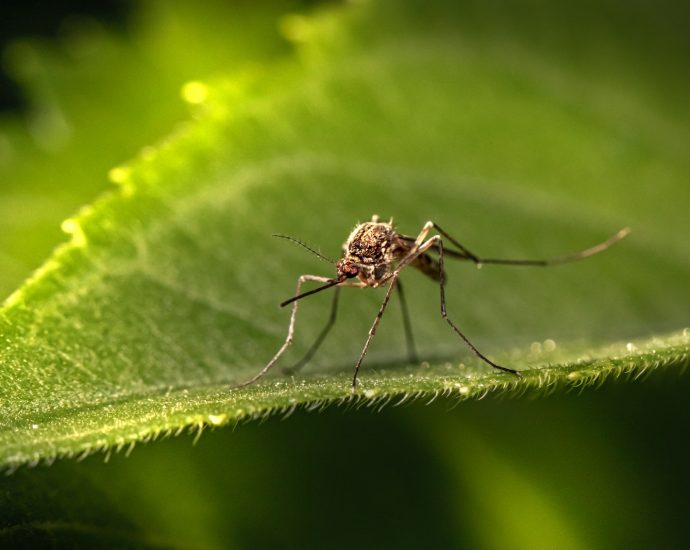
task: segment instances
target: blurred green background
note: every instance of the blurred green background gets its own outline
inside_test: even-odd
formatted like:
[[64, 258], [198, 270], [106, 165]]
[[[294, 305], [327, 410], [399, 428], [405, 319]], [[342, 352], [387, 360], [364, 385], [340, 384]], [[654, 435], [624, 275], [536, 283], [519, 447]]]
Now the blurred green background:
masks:
[[[597, 391], [526, 400], [417, 404], [381, 411], [332, 409], [322, 413], [295, 412], [291, 417], [205, 433], [193, 447], [188, 436], [137, 447], [130, 457], [115, 453], [105, 465], [102, 456], [21, 470], [0, 481], [0, 543], [6, 547], [149, 546], [192, 548], [322, 547], [459, 548], [675, 548], [687, 546], [690, 478], [687, 468], [688, 378], [667, 371], [632, 384], [608, 383]], [[285, 14], [343, 7], [338, 3], [146, 2], [100, 4], [98, 11], [86, 3], [55, 3], [48, 13], [37, 4], [1, 12], [4, 72], [0, 137], [0, 294], [7, 296], [64, 240], [59, 223], [107, 189], [108, 170], [165, 136], [189, 116], [179, 91], [187, 80], [209, 79], [294, 55], [294, 45], [286, 39]], [[590, 79], [613, 90], [610, 101], [597, 106], [621, 126], [647, 127], [676, 163], [688, 152], [689, 10], [682, 1], [647, 6], [620, 2], [563, 3], [497, 2], [457, 3], [468, 48], [516, 59], [516, 71], [525, 70], [520, 48], [539, 53], [545, 67], [562, 64], [578, 75], [581, 86], [567, 93], [586, 96]], [[614, 196], [602, 191], [600, 210], [621, 213], [633, 204], [650, 217], [664, 216], [664, 204], [688, 200], [688, 189], [659, 180], [656, 186]], [[656, 110], [657, 118], [625, 120], [631, 110], [617, 89], [626, 88]], [[664, 225], [675, 230], [669, 237], [669, 250], [683, 250], [687, 219], [672, 219]], [[636, 157], [649, 153], [632, 140], [628, 150], [633, 178]], [[417, 5], [419, 25], [444, 23], [426, 19], [423, 1]], [[552, 159], [545, 148], [545, 166], [566, 165], [572, 159]], [[568, 182], [573, 197], [590, 184]], [[550, 86], [569, 86], [554, 73]], [[505, 86], [522, 86], [517, 77], [505, 79]], [[688, 156], [680, 164], [687, 185]], [[677, 327], [681, 302], [668, 328]]]

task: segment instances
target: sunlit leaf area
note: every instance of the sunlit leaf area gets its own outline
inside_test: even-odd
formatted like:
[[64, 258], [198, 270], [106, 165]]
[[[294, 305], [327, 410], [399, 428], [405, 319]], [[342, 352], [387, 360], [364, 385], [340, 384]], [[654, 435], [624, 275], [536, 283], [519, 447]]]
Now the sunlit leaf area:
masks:
[[[495, 1], [193, 2], [151, 0], [93, 3], [72, 0], [38, 11], [31, 5], [0, 8], [0, 296], [0, 546], [10, 548], [679, 548], [687, 544], [690, 327], [690, 103], [690, 13], [683, 3]], [[437, 253], [400, 271], [404, 300], [395, 289], [363, 359], [355, 392], [351, 377], [388, 288], [329, 288], [299, 300], [292, 344], [264, 377], [238, 389], [266, 366], [285, 342], [293, 308], [277, 306], [294, 295], [299, 275], [335, 278], [343, 244], [355, 226], [376, 215], [411, 245], [429, 220], [445, 232], [445, 295], [447, 315], [488, 361], [520, 372], [520, 376], [490, 367], [442, 318]], [[556, 266], [474, 264], [462, 247], [483, 258], [544, 260], [592, 248], [615, 235], [626, 237], [586, 258]]]

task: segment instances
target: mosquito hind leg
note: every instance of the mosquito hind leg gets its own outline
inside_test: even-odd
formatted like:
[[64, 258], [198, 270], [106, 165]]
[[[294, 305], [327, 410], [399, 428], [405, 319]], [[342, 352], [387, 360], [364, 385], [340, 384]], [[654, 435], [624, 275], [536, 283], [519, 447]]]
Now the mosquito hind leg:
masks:
[[[444, 230], [440, 226], [434, 222], [429, 222], [438, 233], [444, 237], [461, 251], [465, 256], [468, 259], [476, 264], [482, 263], [482, 261], [479, 257], [464, 246], [460, 243]], [[439, 240], [437, 249], [441, 250], [439, 253], [442, 254], [442, 242]]]
[[[623, 228], [606, 240], [586, 249], [574, 253], [543, 259], [522, 259], [500, 258], [487, 258], [478, 256], [461, 244], [434, 222], [429, 221], [426, 226], [431, 225], [438, 233], [459, 249], [459, 251], [448, 249], [443, 250], [450, 256], [462, 260], [468, 260], [478, 265], [485, 264], [493, 264], [519, 266], [553, 266], [581, 260], [603, 252], [627, 236], [630, 232], [630, 228]], [[433, 247], [440, 254], [442, 245], [438, 244]]]

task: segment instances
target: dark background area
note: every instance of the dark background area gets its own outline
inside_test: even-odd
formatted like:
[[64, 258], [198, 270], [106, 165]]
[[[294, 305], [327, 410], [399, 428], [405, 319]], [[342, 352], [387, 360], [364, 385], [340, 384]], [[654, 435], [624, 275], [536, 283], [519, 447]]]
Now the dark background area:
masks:
[[[65, 0], [58, 2], [34, 1], [15, 2], [11, 1], [3, 2], [0, 8], [0, 53], [13, 39], [25, 37], [38, 37], [53, 38], [58, 35], [65, 20], [74, 17], [86, 16], [107, 24], [111, 28], [124, 30], [127, 24], [128, 14], [133, 6], [132, 2], [125, 0], [101, 0], [94, 2], [87, 0]], [[0, 65], [0, 112], [16, 112], [25, 110], [27, 106], [26, 99], [21, 89], [6, 73], [4, 66]]]

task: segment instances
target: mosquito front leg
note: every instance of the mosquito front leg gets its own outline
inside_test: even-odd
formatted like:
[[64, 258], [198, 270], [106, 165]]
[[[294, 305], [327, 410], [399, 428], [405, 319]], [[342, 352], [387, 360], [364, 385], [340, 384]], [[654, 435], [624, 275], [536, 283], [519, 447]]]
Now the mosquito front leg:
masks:
[[362, 362], [368, 350], [369, 346], [375, 335], [378, 325], [388, 303], [394, 287], [395, 287], [400, 272], [395, 272], [390, 278], [391, 282], [387, 289], [384, 299], [369, 331], [367, 339], [355, 366], [355, 369], [352, 381], [352, 393], [354, 394], [356, 390], [358, 373]]
[[329, 318], [326, 324], [317, 338], [301, 360], [300, 360], [291, 367], [287, 367], [282, 370], [286, 374], [293, 374], [297, 372], [312, 359], [314, 355], [318, 350], [330, 331], [336, 321], [340, 290], [340, 286], [336, 286], [334, 291]]
[[[292, 342], [293, 338], [296, 316], [299, 302], [296, 300], [292, 302], [292, 307], [288, 331], [286, 339], [275, 355], [264, 367], [264, 368], [251, 378], [239, 384], [231, 386], [232, 390], [250, 385], [265, 375], [273, 366], [286, 350]], [[311, 275], [303, 275], [298, 278], [295, 295], [299, 297], [302, 284], [308, 281], [326, 283], [332, 282], [332, 279], [326, 277]]]
[[[362, 362], [368, 350], [368, 348], [376, 332], [378, 325], [388, 303], [394, 287], [399, 283], [398, 279], [402, 269], [408, 265], [417, 257], [425, 251], [432, 245], [428, 242], [422, 245], [427, 234], [433, 226], [433, 222], [427, 222], [422, 229], [409, 253], [402, 259], [394, 271], [389, 276], [387, 279], [391, 281], [386, 292], [386, 294], [370, 330], [363, 349], [356, 364], [352, 382], [352, 393], [356, 392], [357, 379], [358, 373]], [[409, 329], [409, 319], [407, 319], [406, 325], [406, 329]], [[403, 301], [404, 303], [404, 295], [401, 295]]]
[[522, 375], [516, 370], [501, 366], [493, 362], [478, 350], [475, 346], [459, 329], [447, 315], [445, 296], [445, 287], [444, 250], [442, 238], [437, 235], [425, 243], [425, 247], [434, 246], [434, 240], [439, 252], [440, 288], [440, 293], [441, 313], [443, 318], [465, 342], [479, 358], [494, 368], [520, 376]]

